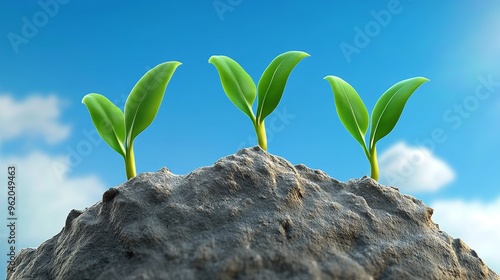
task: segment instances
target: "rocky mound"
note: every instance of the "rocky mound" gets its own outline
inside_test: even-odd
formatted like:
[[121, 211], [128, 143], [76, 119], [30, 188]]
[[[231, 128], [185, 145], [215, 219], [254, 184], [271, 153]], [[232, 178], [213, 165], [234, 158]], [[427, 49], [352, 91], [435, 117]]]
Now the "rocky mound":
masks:
[[380, 185], [369, 177], [342, 183], [317, 170], [312, 170], [303, 165], [294, 166], [284, 159], [270, 154], [254, 146], [221, 159], [212, 166], [198, 169], [187, 175], [175, 175], [165, 168], [155, 173], [143, 173], [123, 184], [104, 193], [101, 201], [83, 211], [72, 210], [61, 232], [35, 249], [24, 249], [18, 254], [14, 272], [8, 272], [8, 279], [348, 279], [500, 279], [465, 243], [442, 232], [431, 220], [433, 210], [411, 196], [401, 194], [397, 189]]

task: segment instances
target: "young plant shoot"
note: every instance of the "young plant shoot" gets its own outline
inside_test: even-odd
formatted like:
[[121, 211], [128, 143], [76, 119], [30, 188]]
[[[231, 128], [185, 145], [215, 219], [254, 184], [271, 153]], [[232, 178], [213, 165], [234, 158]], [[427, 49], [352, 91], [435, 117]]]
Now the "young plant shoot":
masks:
[[340, 78], [335, 76], [324, 77], [330, 84], [334, 93], [334, 97], [337, 113], [342, 123], [357, 142], [361, 144], [371, 166], [371, 177], [377, 181], [379, 174], [376, 147], [376, 143], [392, 131], [396, 124], [401, 114], [408, 99], [419, 86], [428, 81], [428, 79], [421, 77], [417, 77], [404, 80], [397, 83], [387, 90], [379, 99], [376, 103], [371, 115], [370, 136], [368, 146], [365, 140], [365, 136], [368, 129], [369, 121], [368, 111], [360, 97], [352, 86]]
[[104, 96], [96, 93], [92, 93], [88, 94], [82, 99], [82, 103], [85, 104], [90, 114], [92, 121], [101, 137], [105, 140], [106, 143], [124, 158], [127, 180], [136, 176], [136, 171], [133, 147], [134, 138], [150, 125], [156, 116], [163, 98], [166, 88], [175, 70], [182, 63], [173, 61], [160, 64], [147, 72], [136, 84], [133, 88], [128, 97], [125, 104], [124, 113], [115, 105]]
[[[233, 104], [246, 114], [251, 120], [257, 135], [259, 145], [263, 150], [267, 150], [267, 140], [264, 119], [275, 110], [283, 94], [287, 80], [291, 72], [300, 61], [310, 55], [306, 53], [298, 51], [290, 51], [277, 56], [268, 66], [263, 73], [258, 83], [257, 87], [252, 79], [249, 75], [237, 62], [226, 56], [214, 56], [210, 57], [209, 62], [215, 66], [220, 76], [221, 83], [224, 91]], [[252, 108], [256, 95], [256, 91], [258, 96], [258, 103], [256, 116], [254, 114]]]

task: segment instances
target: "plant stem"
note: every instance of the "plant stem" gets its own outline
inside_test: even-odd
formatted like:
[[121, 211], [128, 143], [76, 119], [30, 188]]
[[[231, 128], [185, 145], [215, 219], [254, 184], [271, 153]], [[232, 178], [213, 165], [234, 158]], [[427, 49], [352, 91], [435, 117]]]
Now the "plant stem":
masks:
[[257, 121], [256, 121], [254, 125], [258, 140], [258, 143], [261, 148], [266, 151], [267, 151], [267, 140], [265, 126], [263, 119], [261, 122]]
[[132, 178], [136, 176], [136, 172], [135, 161], [134, 153], [132, 144], [131, 143], [129, 147], [127, 147], [125, 160], [126, 170], [127, 180]]
[[374, 147], [373, 147], [370, 152], [370, 158], [369, 158], [371, 169], [371, 178], [372, 178], [377, 181], [378, 181], [379, 173], [378, 165], [376, 148]]

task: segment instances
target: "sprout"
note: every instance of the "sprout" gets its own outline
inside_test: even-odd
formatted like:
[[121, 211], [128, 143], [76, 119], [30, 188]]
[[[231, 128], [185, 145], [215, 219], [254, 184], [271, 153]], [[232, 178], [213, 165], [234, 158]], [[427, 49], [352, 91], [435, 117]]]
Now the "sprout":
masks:
[[[267, 140], [264, 119], [275, 110], [282, 96], [288, 78], [291, 72], [294, 68], [301, 60], [309, 55], [304, 52], [294, 51], [290, 51], [277, 56], [269, 65], [261, 76], [257, 87], [249, 75], [237, 62], [226, 56], [214, 56], [210, 57], [209, 62], [215, 66], [220, 76], [221, 83], [226, 94], [233, 104], [246, 114], [251, 120], [257, 135], [259, 145], [263, 150], [267, 150]], [[254, 114], [252, 108], [256, 95], [257, 88], [258, 90], [258, 104], [256, 116]]]
[[429, 80], [422, 77], [417, 77], [401, 81], [397, 83], [387, 90], [378, 100], [372, 112], [371, 119], [369, 146], [365, 144], [365, 135], [368, 129], [369, 117], [368, 112], [362, 100], [352, 86], [340, 78], [335, 76], [324, 77], [330, 84], [334, 93], [335, 104], [338, 116], [343, 124], [349, 132], [362, 146], [371, 166], [371, 177], [377, 181], [379, 174], [376, 149], [376, 143], [392, 131], [396, 124], [401, 114], [408, 99], [419, 86]]
[[87, 94], [82, 100], [91, 115], [92, 121], [101, 137], [105, 140], [106, 143], [123, 157], [125, 161], [126, 174], [128, 179], [136, 176], [136, 171], [133, 147], [134, 138], [150, 125], [156, 116], [163, 98], [165, 90], [175, 70], [182, 63], [178, 62], [165, 62], [148, 71], [136, 84], [126, 100], [124, 113], [115, 105], [104, 96], [96, 93]]

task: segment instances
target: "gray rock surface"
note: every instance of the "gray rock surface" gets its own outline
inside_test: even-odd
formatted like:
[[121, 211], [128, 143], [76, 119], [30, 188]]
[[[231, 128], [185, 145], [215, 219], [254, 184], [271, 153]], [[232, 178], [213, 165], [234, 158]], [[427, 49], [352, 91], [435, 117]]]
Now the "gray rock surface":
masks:
[[294, 166], [284, 159], [253, 147], [221, 159], [211, 166], [200, 168], [187, 175], [174, 175], [166, 168], [154, 173], [143, 173], [123, 184], [104, 193], [102, 201], [82, 211], [72, 210], [61, 232], [35, 249], [24, 249], [17, 255], [15, 272], [8, 274], [8, 279], [271, 279], [500, 279], [465, 243], [441, 231], [431, 220], [433, 210], [415, 198], [401, 193], [395, 188], [382, 186], [370, 178], [340, 182], [321, 171], [310, 169], [303, 165]]

